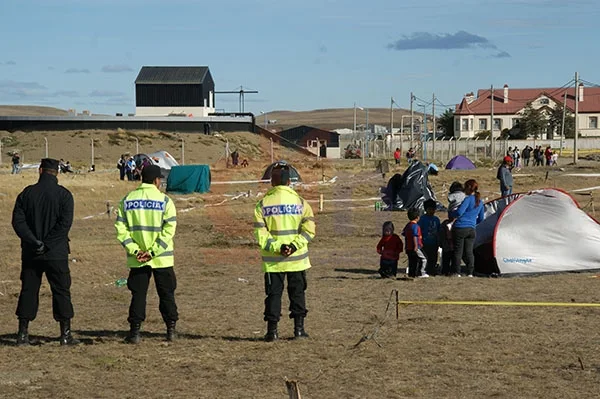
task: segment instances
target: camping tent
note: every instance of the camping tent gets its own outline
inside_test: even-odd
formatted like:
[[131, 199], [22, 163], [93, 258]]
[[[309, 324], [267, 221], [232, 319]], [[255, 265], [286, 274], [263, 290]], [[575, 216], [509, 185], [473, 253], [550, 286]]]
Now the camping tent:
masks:
[[167, 181], [167, 192], [173, 192], [183, 194], [195, 192], [201, 193], [208, 192], [210, 188], [211, 178], [210, 170], [208, 165], [185, 165], [181, 166], [173, 166], [170, 171]]
[[485, 206], [485, 219], [476, 227], [477, 237], [475, 244], [476, 272], [483, 274], [524, 274], [550, 272], [577, 271], [596, 269], [600, 268], [600, 224], [580, 209], [576, 201], [566, 192], [556, 189], [544, 189], [522, 194], [515, 194], [488, 202]]
[[454, 157], [446, 164], [446, 169], [457, 170], [468, 170], [475, 169], [476, 167], [472, 161], [466, 157], [461, 155], [458, 155]]
[[388, 205], [388, 209], [393, 210], [407, 210], [413, 208], [423, 209], [423, 203], [430, 198], [436, 200], [435, 195], [428, 181], [428, 166], [425, 165], [418, 161], [413, 161], [402, 175], [396, 174], [388, 181], [388, 185], [382, 192], [382, 200]]
[[271, 178], [271, 173], [274, 166], [279, 164], [280, 165], [288, 165], [290, 170], [290, 178], [291, 182], [301, 182], [302, 180], [298, 172], [293, 166], [289, 164], [285, 161], [278, 161], [269, 165], [265, 170], [261, 180], [270, 180]]

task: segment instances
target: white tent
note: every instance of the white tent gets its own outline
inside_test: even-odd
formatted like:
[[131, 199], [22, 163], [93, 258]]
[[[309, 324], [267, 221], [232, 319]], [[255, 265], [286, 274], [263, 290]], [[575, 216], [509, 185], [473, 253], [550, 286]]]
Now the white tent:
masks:
[[179, 165], [173, 156], [166, 151], [158, 151], [153, 153], [147, 154], [148, 157], [152, 160], [153, 164], [158, 165], [162, 169], [166, 171], [170, 171], [171, 167]]
[[574, 198], [564, 191], [556, 189], [544, 189], [521, 194], [516, 194], [488, 202], [485, 207], [486, 218], [477, 227], [477, 239], [475, 244], [476, 272], [484, 274], [527, 274], [534, 273], [580, 271], [600, 268], [600, 224], [580, 209]]

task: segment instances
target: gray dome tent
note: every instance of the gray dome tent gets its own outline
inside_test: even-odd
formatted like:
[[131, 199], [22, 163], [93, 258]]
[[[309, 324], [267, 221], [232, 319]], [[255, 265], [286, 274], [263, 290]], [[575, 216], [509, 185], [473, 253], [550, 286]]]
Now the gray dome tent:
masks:
[[303, 181], [302, 180], [297, 170], [290, 164], [285, 161], [281, 160], [282, 161], [278, 161], [271, 164], [266, 168], [261, 180], [270, 180], [271, 178], [271, 173], [274, 166], [279, 165], [286, 165], [289, 167], [290, 171], [290, 179], [292, 183], [299, 182]]

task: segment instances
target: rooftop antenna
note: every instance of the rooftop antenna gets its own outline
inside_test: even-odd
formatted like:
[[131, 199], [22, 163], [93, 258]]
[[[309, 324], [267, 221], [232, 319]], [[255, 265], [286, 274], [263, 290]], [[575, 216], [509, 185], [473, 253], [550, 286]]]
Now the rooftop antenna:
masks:
[[239, 90], [231, 91], [215, 91], [215, 94], [239, 94], [239, 111], [240, 113], [244, 113], [244, 100], [245, 102], [244, 96], [247, 92], [252, 94], [257, 93], [259, 92], [255, 90], [251, 90], [245, 89], [241, 85]]

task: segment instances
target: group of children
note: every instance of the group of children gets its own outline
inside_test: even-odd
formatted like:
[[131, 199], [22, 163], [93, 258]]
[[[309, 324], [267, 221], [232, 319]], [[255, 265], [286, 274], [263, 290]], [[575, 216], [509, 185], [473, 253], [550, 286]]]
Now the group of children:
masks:
[[[379, 273], [383, 279], [396, 277], [400, 255], [405, 249], [408, 260], [408, 277], [415, 277], [426, 278], [432, 275], [450, 275], [453, 269], [454, 255], [452, 232], [452, 225], [455, 220], [449, 216], [461, 205], [466, 196], [461, 183], [455, 181], [450, 187], [448, 198], [448, 218], [441, 222], [435, 214], [437, 206], [436, 201], [429, 199], [423, 203], [425, 212], [422, 216], [417, 208], [406, 211], [409, 221], [401, 232], [405, 239], [404, 245], [400, 236], [394, 233], [394, 224], [390, 221], [386, 221], [382, 228], [382, 237], [377, 245], [377, 252], [381, 255]], [[438, 268], [438, 248], [442, 249], [441, 271]]]

